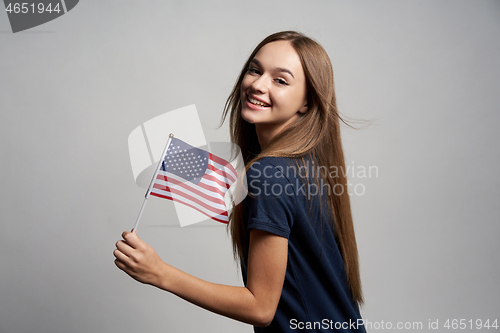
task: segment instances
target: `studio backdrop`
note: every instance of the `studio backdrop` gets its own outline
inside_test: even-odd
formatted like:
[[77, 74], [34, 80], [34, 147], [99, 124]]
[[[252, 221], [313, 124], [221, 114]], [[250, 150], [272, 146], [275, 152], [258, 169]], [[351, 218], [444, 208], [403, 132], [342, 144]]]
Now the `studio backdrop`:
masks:
[[[208, 312], [156, 288], [139, 284], [114, 266], [113, 251], [123, 231], [132, 229], [145, 194], [134, 173], [128, 141], [132, 132], [150, 120], [180, 108], [195, 105], [201, 128], [197, 131], [206, 143], [229, 143], [228, 123], [219, 126], [224, 104], [249, 53], [266, 35], [283, 30], [298, 30], [322, 43], [333, 62], [339, 111], [355, 129], [341, 125], [366, 305], [360, 308], [369, 332], [388, 331], [428, 332], [454, 330], [485, 332], [500, 319], [500, 247], [497, 239], [500, 231], [500, 182], [498, 177], [500, 130], [500, 2], [493, 0], [394, 1], [158, 1], [64, 1], [48, 9], [48, 1], [28, 2], [0, 11], [0, 333], [140, 332], [252, 332], [252, 327]], [[139, 236], [154, 247], [164, 261], [189, 273], [212, 282], [242, 286], [241, 273], [232, 256], [231, 242], [225, 225], [207, 220], [183, 228], [173, 202], [151, 197], [142, 217]], [[43, 2], [43, 17], [35, 13]], [[20, 19], [17, 10], [31, 16]]]

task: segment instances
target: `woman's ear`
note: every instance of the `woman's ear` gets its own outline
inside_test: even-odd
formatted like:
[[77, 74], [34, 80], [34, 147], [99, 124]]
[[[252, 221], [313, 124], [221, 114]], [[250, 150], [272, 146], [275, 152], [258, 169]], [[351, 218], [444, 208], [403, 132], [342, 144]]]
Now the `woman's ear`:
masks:
[[305, 114], [308, 110], [308, 106], [306, 101], [304, 104], [299, 110], [300, 113]]

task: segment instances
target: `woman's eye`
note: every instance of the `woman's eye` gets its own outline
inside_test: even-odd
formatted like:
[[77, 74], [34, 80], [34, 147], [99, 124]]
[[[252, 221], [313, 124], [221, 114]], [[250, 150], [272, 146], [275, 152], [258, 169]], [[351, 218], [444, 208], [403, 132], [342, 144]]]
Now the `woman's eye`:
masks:
[[258, 69], [250, 67], [250, 68], [247, 69], [247, 72], [250, 73], [256, 74], [260, 74], [260, 71], [259, 73]]
[[288, 83], [284, 80], [279, 78], [274, 80], [276, 81], [276, 82], [281, 85], [288, 85]]

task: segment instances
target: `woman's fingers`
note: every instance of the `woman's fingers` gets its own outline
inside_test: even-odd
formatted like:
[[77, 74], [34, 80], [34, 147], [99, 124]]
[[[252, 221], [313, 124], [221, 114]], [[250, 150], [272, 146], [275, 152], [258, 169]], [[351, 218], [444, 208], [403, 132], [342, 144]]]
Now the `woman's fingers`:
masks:
[[125, 254], [129, 256], [136, 250], [144, 251], [146, 248], [145, 244], [137, 235], [132, 233], [128, 231], [126, 231], [122, 233], [123, 240], [120, 240], [115, 244], [117, 248]]
[[124, 271], [126, 271], [127, 266], [121, 261], [119, 259], [115, 259], [114, 262], [116, 266], [120, 269]]
[[128, 243], [122, 240], [119, 240], [116, 244], [116, 248], [125, 255], [130, 257], [132, 254], [134, 250]]
[[127, 262], [129, 259], [129, 257], [123, 253], [123, 252], [118, 249], [115, 249], [113, 253], [114, 257], [115, 255], [116, 260], [118, 260], [122, 262]]
[[139, 249], [144, 248], [144, 244], [145, 244], [137, 235], [137, 234], [127, 231], [123, 231], [122, 236], [125, 242], [133, 248], [135, 249]]
[[147, 274], [155, 269], [155, 267], [158, 262], [156, 253], [148, 244], [143, 241], [135, 234], [128, 231], [122, 233], [123, 240], [116, 241], [116, 248], [113, 253], [116, 259], [115, 264], [121, 269], [130, 275], [133, 271], [137, 275], [143, 273]]
[[[132, 267], [136, 262], [137, 264], [142, 256], [144, 242], [138, 238], [135, 234], [126, 231], [122, 233], [123, 240], [117, 241], [115, 245], [116, 249], [113, 253], [117, 260], [122, 263], [126, 266]], [[119, 268], [123, 268], [119, 266]]]
[[123, 240], [119, 240], [116, 244], [116, 248], [113, 253], [115, 257], [115, 265], [120, 269], [138, 281], [154, 285], [160, 285], [162, 279], [161, 275], [165, 270], [166, 265], [160, 258], [153, 248], [141, 239], [135, 234], [128, 231], [122, 233]]

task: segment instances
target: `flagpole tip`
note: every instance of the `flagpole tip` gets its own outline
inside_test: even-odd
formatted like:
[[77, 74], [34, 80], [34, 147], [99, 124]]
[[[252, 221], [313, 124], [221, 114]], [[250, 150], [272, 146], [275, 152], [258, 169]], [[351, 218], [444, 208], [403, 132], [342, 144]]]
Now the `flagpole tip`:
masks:
[[173, 132], [172, 134], [171, 132], [169, 135], [169, 138], [173, 138], [174, 136]]

